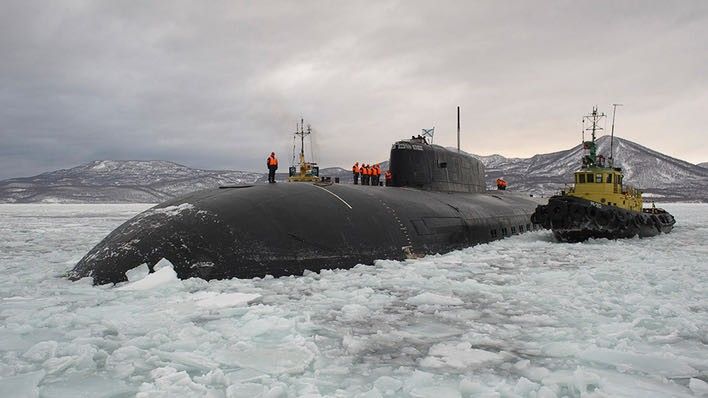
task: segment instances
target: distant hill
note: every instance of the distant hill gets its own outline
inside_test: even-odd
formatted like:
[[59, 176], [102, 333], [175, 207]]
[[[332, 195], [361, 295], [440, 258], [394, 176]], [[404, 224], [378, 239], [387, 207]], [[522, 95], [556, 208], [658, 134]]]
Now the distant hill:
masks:
[[702, 162], [704, 163], [700, 163], [697, 165], [704, 168], [708, 168], [708, 162]]
[[[628, 140], [614, 137], [615, 166], [623, 168], [626, 184], [640, 187], [645, 192], [661, 201], [678, 200], [695, 200], [708, 201], [708, 169], [665, 155]], [[563, 151], [546, 154], [536, 155], [530, 158], [507, 158], [500, 155], [478, 156], [486, 166], [486, 177], [488, 188], [493, 188], [495, 179], [502, 177], [510, 183], [511, 189], [542, 194], [548, 194], [561, 189], [572, 180], [574, 171], [579, 168], [583, 149], [581, 143], [573, 148]], [[598, 154], [610, 154], [610, 136], [603, 136], [598, 139]]]
[[168, 161], [122, 161], [105, 160], [91, 162], [73, 168], [44, 173], [33, 177], [17, 178], [0, 181], [0, 202], [13, 203], [41, 202], [46, 203], [58, 202], [63, 203], [157, 203], [187, 192], [228, 184], [236, 184], [253, 183], [266, 180], [266, 174], [223, 170], [205, 170], [195, 169]]
[[[92, 162], [72, 168], [54, 171], [32, 177], [8, 179], [0, 182], [0, 202], [9, 203], [53, 202], [60, 203], [122, 203], [131, 202], [156, 203], [191, 191], [226, 185], [264, 183], [267, 179], [266, 173], [220, 170], [201, 170], [166, 161], [126, 161], [105, 160]], [[626, 183], [642, 188], [648, 195], [659, 201], [708, 201], [708, 169], [663, 154], [630, 141], [616, 137], [614, 145], [615, 155], [615, 165], [624, 168]], [[489, 189], [494, 189], [494, 181], [501, 176], [509, 182], [509, 189], [543, 195], [550, 195], [564, 188], [571, 180], [574, 172], [580, 165], [582, 146], [578, 145], [570, 149], [553, 153], [536, 155], [530, 158], [509, 158], [499, 155], [480, 156], [472, 154], [482, 160], [486, 167], [486, 183]], [[341, 183], [352, 183], [351, 166], [320, 169], [320, 175], [340, 179]], [[598, 140], [599, 153], [609, 154], [610, 137], [604, 136]], [[276, 177], [281, 180], [286, 179], [286, 174], [280, 172]], [[388, 169], [388, 161], [382, 163], [382, 170]]]

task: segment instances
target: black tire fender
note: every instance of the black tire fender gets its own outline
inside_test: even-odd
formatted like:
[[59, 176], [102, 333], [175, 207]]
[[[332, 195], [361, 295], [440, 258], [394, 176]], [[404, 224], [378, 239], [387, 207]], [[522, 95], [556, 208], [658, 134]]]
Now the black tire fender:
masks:
[[578, 221], [582, 221], [585, 216], [585, 210], [581, 205], [577, 204], [569, 204], [569, 214], [571, 215], [572, 219]]
[[631, 221], [632, 223], [635, 228], [639, 228], [642, 224], [642, 217], [639, 215], [635, 215], [632, 219]]
[[606, 211], [599, 210], [596, 217], [596, 221], [599, 226], [604, 227], [608, 226], [612, 220], [612, 214]]

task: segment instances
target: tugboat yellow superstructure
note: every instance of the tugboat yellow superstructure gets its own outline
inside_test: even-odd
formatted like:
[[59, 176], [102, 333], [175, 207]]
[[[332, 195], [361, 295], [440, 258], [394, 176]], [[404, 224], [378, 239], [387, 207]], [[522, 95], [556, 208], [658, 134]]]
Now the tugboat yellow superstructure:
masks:
[[304, 126], [304, 121], [302, 118], [300, 124], [296, 128], [294, 135], [295, 138], [299, 137], [301, 142], [301, 146], [299, 154], [299, 160], [297, 164], [295, 164], [295, 155], [293, 152], [293, 162], [289, 169], [289, 173], [288, 182], [316, 182], [320, 180], [319, 175], [319, 168], [316, 162], [307, 162], [305, 157], [304, 146], [305, 148], [304, 140], [305, 136], [311, 135], [311, 127], [309, 123], [306, 130]]
[[[535, 222], [552, 231], [557, 240], [575, 242], [590, 238], [626, 238], [636, 236], [645, 237], [670, 232], [675, 222], [674, 217], [664, 210], [655, 208], [643, 209], [642, 192], [636, 188], [624, 185], [622, 169], [614, 166], [611, 148], [609, 159], [597, 154], [596, 132], [602, 130], [598, 122], [606, 116], [594, 107], [592, 113], [583, 118], [583, 123], [588, 122], [590, 127], [582, 130], [591, 132], [591, 138], [588, 142], [583, 139], [583, 155], [581, 168], [574, 173], [574, 184], [570, 189], [550, 198], [547, 205], [538, 206], [532, 218]], [[612, 136], [614, 131], [614, 115]]]

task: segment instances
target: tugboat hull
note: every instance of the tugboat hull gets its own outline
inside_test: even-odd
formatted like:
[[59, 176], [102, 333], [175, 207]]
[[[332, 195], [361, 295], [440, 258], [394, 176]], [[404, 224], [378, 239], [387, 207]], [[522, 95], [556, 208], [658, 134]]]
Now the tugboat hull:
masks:
[[580, 198], [569, 196], [555, 196], [550, 198], [547, 205], [539, 205], [532, 216], [532, 222], [542, 225], [544, 228], [552, 230], [555, 238], [563, 242], [580, 242], [592, 238], [622, 239], [637, 236], [641, 238], [654, 236], [663, 233], [669, 233], [672, 229], [676, 219], [670, 214], [660, 209], [646, 209], [642, 212], [632, 211], [614, 206], [610, 206]]

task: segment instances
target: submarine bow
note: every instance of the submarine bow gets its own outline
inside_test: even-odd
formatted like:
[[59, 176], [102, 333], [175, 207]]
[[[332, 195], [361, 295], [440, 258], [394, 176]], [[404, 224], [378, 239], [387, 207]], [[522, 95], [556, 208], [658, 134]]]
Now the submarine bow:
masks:
[[115, 283], [127, 280], [125, 272], [144, 263], [150, 268], [162, 258], [170, 260], [179, 278], [199, 277], [204, 279], [245, 278], [271, 276], [299, 275], [308, 270], [350, 268], [358, 264], [371, 264], [377, 259], [403, 259], [433, 253], [442, 253], [533, 229], [530, 217], [540, 200], [507, 192], [483, 192], [483, 168], [477, 159], [435, 146], [409, 141], [395, 143], [390, 154], [395, 186], [388, 188], [343, 184], [283, 183], [250, 185], [198, 191], [153, 207], [122, 224], [81, 259], [68, 275], [73, 280], [92, 276], [94, 284]]

